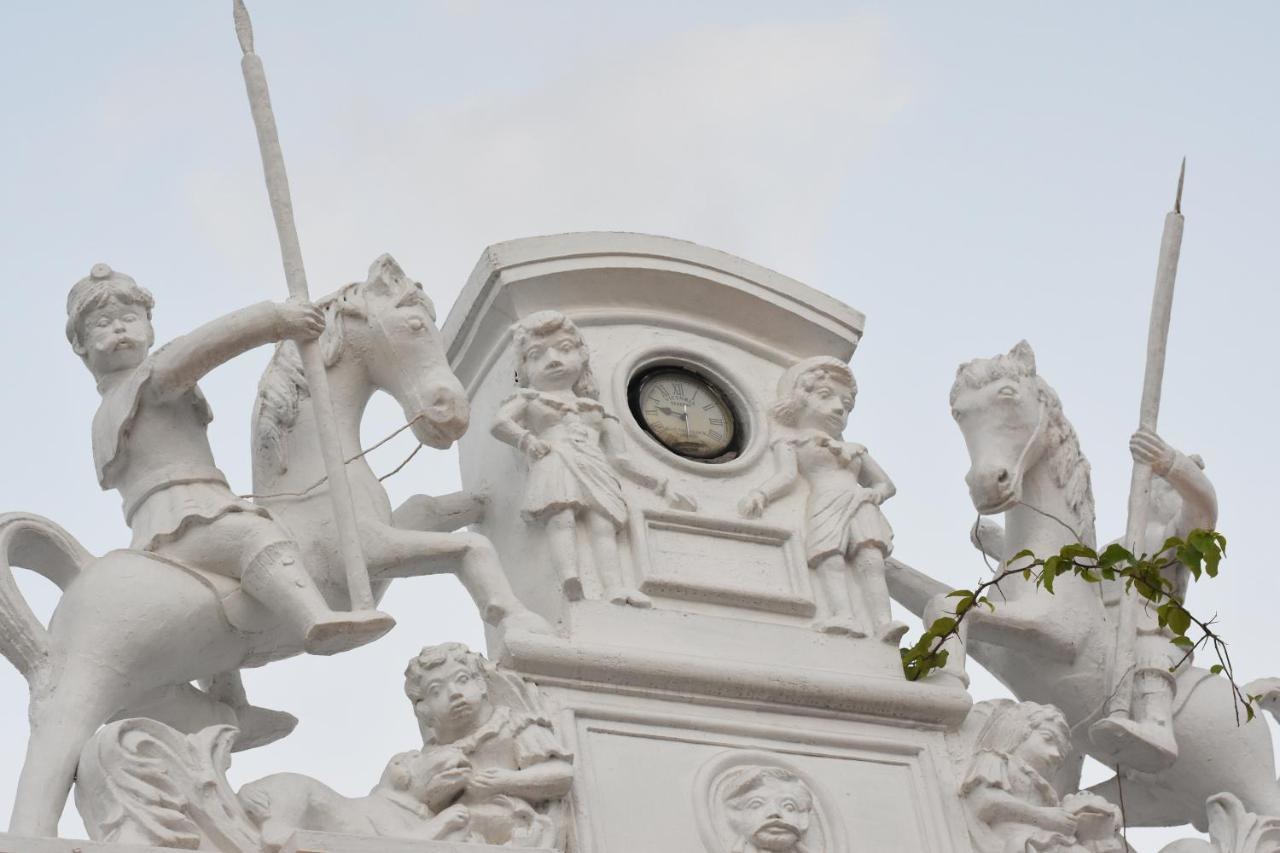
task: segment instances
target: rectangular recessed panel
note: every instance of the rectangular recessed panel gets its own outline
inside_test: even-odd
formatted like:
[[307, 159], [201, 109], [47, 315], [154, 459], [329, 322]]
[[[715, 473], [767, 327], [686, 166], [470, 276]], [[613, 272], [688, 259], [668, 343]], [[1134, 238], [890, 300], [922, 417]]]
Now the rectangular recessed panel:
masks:
[[638, 529], [641, 584], [645, 592], [666, 596], [803, 616], [811, 616], [815, 610], [805, 570], [789, 532], [771, 527], [683, 515], [646, 513]]

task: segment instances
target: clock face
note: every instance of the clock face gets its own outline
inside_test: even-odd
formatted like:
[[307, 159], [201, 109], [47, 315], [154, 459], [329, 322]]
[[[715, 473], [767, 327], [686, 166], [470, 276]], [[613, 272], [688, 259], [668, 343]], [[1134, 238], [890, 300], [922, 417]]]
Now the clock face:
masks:
[[672, 368], [655, 370], [641, 378], [635, 400], [635, 411], [643, 426], [662, 444], [679, 455], [696, 459], [712, 459], [726, 453], [734, 442], [736, 426], [732, 411], [722, 394], [707, 380], [687, 370]]

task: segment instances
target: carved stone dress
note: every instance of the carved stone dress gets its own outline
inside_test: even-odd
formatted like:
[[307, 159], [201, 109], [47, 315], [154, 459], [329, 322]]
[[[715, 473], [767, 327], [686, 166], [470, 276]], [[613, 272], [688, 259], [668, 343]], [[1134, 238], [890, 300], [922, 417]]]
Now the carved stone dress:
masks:
[[851, 556], [861, 547], [878, 547], [887, 555], [892, 549], [893, 531], [879, 507], [872, 499], [873, 492], [858, 481], [867, 451], [863, 445], [835, 439], [824, 433], [812, 431], [786, 441], [795, 449], [799, 474], [810, 484], [806, 510], [806, 556], [810, 567], [833, 555]]
[[525, 427], [550, 446], [550, 453], [539, 459], [531, 459], [522, 514], [528, 520], [544, 520], [549, 515], [568, 509], [576, 511], [591, 510], [607, 518], [619, 529], [626, 524], [627, 510], [620, 483], [602, 448], [604, 420], [611, 417], [597, 400], [578, 396], [573, 403], [533, 389], [519, 391], [518, 396], [527, 402], [521, 419]]

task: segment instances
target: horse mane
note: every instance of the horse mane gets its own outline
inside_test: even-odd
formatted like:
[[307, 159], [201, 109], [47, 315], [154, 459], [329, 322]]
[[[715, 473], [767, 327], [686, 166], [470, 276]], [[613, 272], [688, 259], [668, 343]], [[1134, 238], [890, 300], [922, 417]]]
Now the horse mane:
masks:
[[1039, 401], [1044, 405], [1048, 419], [1046, 438], [1049, 448], [1048, 462], [1055, 485], [1064, 490], [1067, 504], [1075, 517], [1072, 527], [1084, 543], [1092, 547], [1096, 543], [1095, 520], [1096, 512], [1091, 480], [1091, 466], [1081, 450], [1077, 433], [1065, 414], [1059, 397], [1052, 387], [1037, 373], [1030, 347], [1024, 342], [1009, 353], [970, 361], [960, 365], [950, 395], [952, 405], [963, 389], [977, 389], [1001, 379], [1033, 380]]
[[[253, 418], [254, 466], [256, 472], [280, 475], [288, 470], [288, 437], [296, 425], [302, 401], [310, 396], [299, 350], [293, 341], [284, 341], [278, 344], [259, 383]], [[315, 303], [324, 311], [325, 328], [318, 341], [326, 369], [338, 363], [346, 348], [345, 317], [368, 317], [368, 296], [371, 289], [380, 287], [393, 305], [399, 304], [407, 297], [424, 304], [434, 321], [436, 311], [418, 283], [409, 278], [390, 255], [384, 254], [372, 263], [367, 281], [350, 283]]]

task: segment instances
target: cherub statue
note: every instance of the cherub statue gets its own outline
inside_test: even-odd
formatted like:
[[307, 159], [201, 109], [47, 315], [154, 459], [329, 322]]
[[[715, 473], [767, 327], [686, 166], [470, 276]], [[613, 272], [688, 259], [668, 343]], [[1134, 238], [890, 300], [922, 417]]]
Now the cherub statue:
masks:
[[[324, 329], [323, 313], [316, 306], [300, 302], [260, 303], [219, 318], [151, 352], [153, 296], [130, 277], [100, 262], [68, 294], [66, 332], [70, 344], [94, 376], [102, 401], [92, 423], [93, 454], [100, 486], [121, 492], [125, 521], [133, 529], [132, 547], [184, 564], [239, 579], [242, 591], [271, 610], [293, 629], [298, 645], [311, 654], [334, 654], [370, 642], [390, 630], [394, 620], [380, 612], [336, 612], [331, 610], [303, 565], [299, 546], [266, 509], [235, 496], [214, 461], [206, 430], [213, 413], [196, 383], [213, 368], [254, 347], [287, 339], [314, 340]], [[242, 697], [237, 672], [217, 678], [220, 693], [236, 704]]]
[[565, 829], [558, 804], [569, 793], [573, 779], [572, 755], [562, 746], [532, 686], [513, 675], [501, 671], [462, 644], [448, 643], [425, 649], [408, 664], [404, 691], [413, 703], [424, 739], [423, 755], [440, 768], [425, 788], [425, 801], [433, 812], [441, 812], [458, 803], [468, 808], [467, 826], [447, 836], [447, 840], [521, 847], [559, 847]]
[[885, 561], [891, 551], [893, 533], [879, 506], [895, 494], [895, 485], [862, 445], [841, 439], [858, 392], [856, 382], [848, 365], [833, 357], [819, 356], [801, 361], [788, 369], [780, 379], [772, 416], [787, 431], [771, 444], [777, 473], [742, 499], [738, 509], [744, 517], [757, 518], [770, 503], [791, 492], [802, 479], [809, 485], [806, 508], [805, 543], [808, 565], [816, 571], [829, 613], [816, 624], [819, 631], [863, 637], [873, 633], [886, 642], [896, 644], [908, 626], [892, 620], [885, 578]]
[[239, 799], [247, 815], [259, 829], [264, 853], [277, 853], [297, 830], [418, 840], [440, 840], [464, 829], [471, 818], [466, 805], [454, 804], [435, 814], [427, 805], [427, 794], [432, 781], [442, 769], [440, 758], [415, 750], [398, 754], [389, 761], [379, 782], [366, 797], [346, 798], [319, 781], [303, 775], [288, 773], [275, 774], [245, 785], [239, 792]]
[[1072, 794], [1061, 800], [1050, 781], [1070, 751], [1069, 729], [1062, 713], [1054, 706], [996, 700], [975, 706], [974, 714], [989, 713], [977, 739], [960, 788], [976, 853], [1124, 853], [1125, 847], [1120, 835], [1120, 810], [1097, 795], [1086, 793]]
[[726, 783], [724, 809], [728, 824], [735, 836], [735, 842], [729, 853], [825, 853], [821, 848], [810, 846], [808, 836], [815, 809], [814, 796], [800, 777], [784, 768], [775, 767], [746, 766], [736, 769]]
[[626, 455], [626, 440], [619, 421], [600, 404], [585, 342], [573, 321], [557, 311], [538, 311], [512, 326], [518, 383], [525, 387], [503, 403], [491, 433], [529, 458], [529, 472], [522, 512], [527, 521], [544, 524], [565, 597], [572, 601], [584, 598], [577, 544], [579, 524], [587, 528], [597, 572], [606, 599], [615, 604], [648, 607], [652, 604], [646, 595], [623, 582], [618, 553], [618, 533], [627, 523], [627, 504], [618, 479], [619, 474], [667, 499], [674, 507], [696, 509], [695, 500], [671, 489], [667, 479], [647, 472]]

